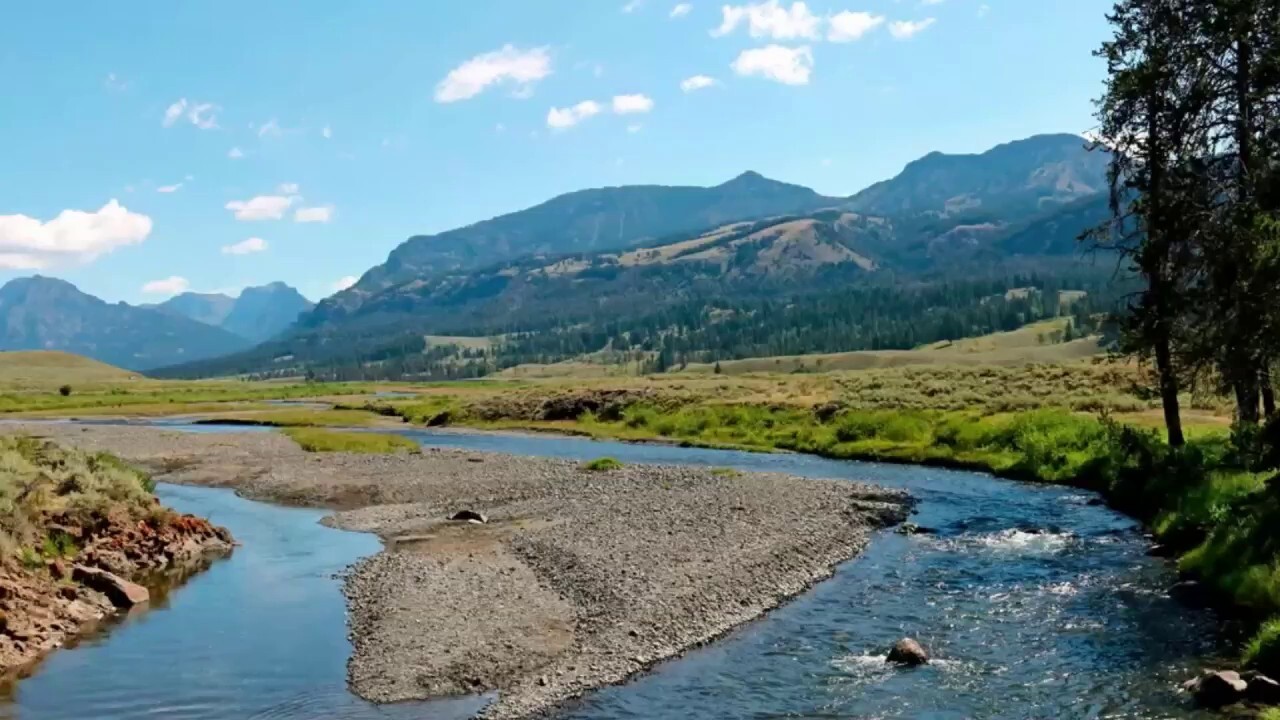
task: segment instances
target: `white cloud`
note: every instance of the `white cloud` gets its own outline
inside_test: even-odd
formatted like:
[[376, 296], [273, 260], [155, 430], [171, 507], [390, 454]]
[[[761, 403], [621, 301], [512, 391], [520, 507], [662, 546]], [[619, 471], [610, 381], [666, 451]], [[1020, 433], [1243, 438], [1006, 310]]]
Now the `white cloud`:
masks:
[[285, 182], [287, 183], [281, 183], [278, 187], [278, 192], [285, 195], [297, 195], [300, 190], [300, 186], [296, 183]]
[[566, 129], [575, 125], [582, 121], [600, 113], [602, 109], [600, 104], [591, 100], [587, 100], [567, 108], [562, 108], [551, 107], [546, 120], [548, 127], [555, 129]]
[[162, 120], [162, 126], [171, 127], [183, 118], [199, 129], [205, 130], [218, 129], [216, 114], [219, 109], [215, 104], [204, 102], [189, 102], [186, 98], [182, 98], [167, 107]]
[[696, 75], [683, 80], [680, 85], [682, 91], [688, 93], [714, 86], [718, 83], [714, 78], [704, 75]]
[[245, 255], [255, 253], [262, 252], [268, 249], [268, 245], [266, 241], [257, 237], [251, 237], [240, 242], [222, 247], [221, 252], [228, 255]]
[[345, 276], [334, 282], [331, 287], [334, 292], [345, 290], [353, 286], [358, 282], [358, 278], [354, 276]]
[[990, 13], [991, 9], [990, 5], [983, 3], [985, 4], [980, 5], [978, 9], [977, 14], [979, 18], [984, 18]]
[[161, 124], [166, 127], [170, 127], [176, 123], [183, 115], [186, 111], [188, 103], [186, 99], [182, 98], [169, 106], [166, 110]]
[[176, 192], [182, 188], [184, 184], [183, 182], [165, 186], [156, 187], [156, 192], [167, 194]]
[[743, 22], [747, 25], [750, 36], [758, 38], [764, 37], [780, 40], [803, 38], [818, 39], [821, 19], [812, 13], [804, 2], [793, 2], [789, 8], [782, 6], [778, 0], [770, 0], [760, 3], [736, 6], [726, 5], [722, 7], [722, 24], [712, 31], [712, 35], [718, 37], [733, 33]]
[[301, 207], [296, 210], [294, 217], [295, 222], [304, 223], [327, 223], [332, 219], [334, 212], [334, 208], [331, 204], [326, 206]]
[[453, 69], [435, 88], [435, 101], [442, 103], [450, 103], [475, 97], [492, 85], [511, 81], [526, 89], [552, 73], [552, 60], [546, 47], [523, 50], [509, 44], [499, 50], [476, 56]]
[[232, 147], [229, 151], [227, 156], [231, 159], [240, 159], [245, 156], [244, 152], [238, 147]]
[[622, 12], [628, 14], [633, 13], [639, 9], [640, 9], [644, 2], [644, 0], [629, 0], [622, 8]]
[[896, 21], [889, 24], [889, 31], [893, 38], [899, 40], [907, 40], [924, 31], [930, 27], [936, 22], [935, 18], [930, 17], [919, 21]]
[[297, 198], [293, 196], [271, 195], [255, 196], [247, 201], [230, 201], [224, 206], [228, 210], [233, 211], [236, 219], [243, 221], [276, 220], [282, 219], [289, 208]]
[[152, 220], [147, 216], [130, 212], [113, 199], [97, 211], [64, 210], [55, 218], [46, 222], [23, 215], [0, 215], [0, 269], [40, 269], [63, 263], [87, 263], [118, 248], [143, 242], [152, 230]]
[[777, 45], [770, 45], [765, 47], [743, 51], [733, 63], [731, 67], [739, 75], [761, 77], [790, 85], [808, 85], [814, 62], [811, 49], [807, 46], [793, 48]]
[[885, 17], [865, 12], [844, 11], [829, 18], [829, 29], [827, 39], [832, 42], [840, 43], [857, 41], [865, 35], [885, 23]]
[[939, 5], [945, 2], [947, 0], [921, 0], [921, 4], [926, 6], [935, 5]]
[[258, 138], [271, 137], [278, 137], [282, 135], [282, 129], [274, 117], [258, 128], [257, 132]]
[[648, 113], [654, 108], [654, 101], [648, 96], [642, 94], [616, 95], [612, 100], [612, 109], [615, 114], [625, 114]]
[[107, 75], [104, 81], [104, 87], [108, 90], [116, 92], [122, 92], [128, 89], [129, 83], [120, 78], [116, 73], [112, 72]]
[[152, 294], [175, 295], [186, 291], [191, 286], [187, 279], [180, 276], [171, 276], [164, 279], [151, 281], [143, 285], [142, 290], [143, 293]]
[[679, 3], [672, 8], [669, 15], [670, 18], [680, 18], [689, 15], [693, 8], [690, 3]]
[[332, 131], [330, 126], [327, 125], [322, 128], [321, 132], [321, 136], [325, 139], [332, 139]]

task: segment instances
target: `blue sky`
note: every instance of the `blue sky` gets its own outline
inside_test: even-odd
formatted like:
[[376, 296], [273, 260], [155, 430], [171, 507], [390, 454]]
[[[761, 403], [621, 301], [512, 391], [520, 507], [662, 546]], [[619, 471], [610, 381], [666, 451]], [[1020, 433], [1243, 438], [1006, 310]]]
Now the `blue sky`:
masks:
[[643, 183], [715, 185], [749, 169], [835, 195], [849, 195], [930, 151], [973, 152], [1040, 132], [1085, 132], [1104, 69], [1090, 54], [1106, 35], [1107, 0], [829, 0], [726, 3], [666, 0], [264, 1], [78, 3], [74, 13], [58, 2], [13, 4], [0, 27], [0, 281], [37, 272], [64, 278], [109, 301], [154, 302], [181, 288], [211, 292], [283, 279], [314, 299], [330, 294], [343, 278], [361, 274], [409, 236], [457, 227], [587, 187]]

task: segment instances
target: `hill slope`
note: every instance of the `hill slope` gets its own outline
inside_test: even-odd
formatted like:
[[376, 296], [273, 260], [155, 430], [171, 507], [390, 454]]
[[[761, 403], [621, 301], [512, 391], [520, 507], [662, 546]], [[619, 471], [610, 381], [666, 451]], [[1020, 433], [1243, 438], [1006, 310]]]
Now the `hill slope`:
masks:
[[750, 171], [715, 187], [634, 186], [592, 189], [562, 195], [534, 207], [436, 235], [412, 237], [392, 251], [386, 262], [369, 270], [354, 287], [323, 302], [321, 306], [340, 306], [349, 312], [374, 293], [400, 283], [446, 272], [464, 271], [535, 254], [557, 255], [625, 249], [644, 241], [739, 220], [808, 211], [837, 204], [840, 199], [824, 197], [807, 188], [768, 179]]
[[58, 279], [36, 276], [12, 280], [0, 288], [0, 350], [58, 350], [82, 355], [128, 369], [141, 370], [211, 357], [243, 349], [247, 342], [227, 332], [186, 318], [121, 303], [113, 305], [79, 291], [74, 285]]

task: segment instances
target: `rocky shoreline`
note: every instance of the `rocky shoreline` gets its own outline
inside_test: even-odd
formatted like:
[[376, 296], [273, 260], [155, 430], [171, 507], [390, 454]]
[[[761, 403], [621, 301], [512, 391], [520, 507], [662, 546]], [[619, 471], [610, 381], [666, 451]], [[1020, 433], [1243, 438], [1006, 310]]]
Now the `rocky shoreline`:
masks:
[[0, 569], [0, 675], [25, 675], [45, 655], [89, 631], [113, 615], [148, 604], [150, 592], [137, 582], [198, 567], [209, 558], [227, 554], [233, 549], [233, 540], [226, 530], [197, 517], [156, 512], [155, 517], [134, 523], [108, 521], [95, 528], [56, 522], [50, 527], [67, 536], [81, 549], [74, 558], [43, 560], [40, 565], [12, 563]]
[[[860, 552], [875, 529], [903, 520], [911, 503], [903, 493], [855, 483], [682, 467], [632, 466], [592, 473], [573, 462], [456, 450], [428, 450], [416, 455], [307, 454], [278, 433], [188, 434], [143, 427], [34, 425], [27, 430], [90, 449], [108, 450], [151, 469], [162, 481], [232, 487], [249, 498], [340, 509], [327, 523], [346, 529], [378, 533], [387, 550], [354, 565], [345, 582], [353, 652], [347, 668], [352, 690], [377, 703], [498, 692], [482, 717], [495, 719], [533, 717], [602, 685], [617, 683], [757, 618], [832, 573], [836, 565]], [[460, 509], [483, 514], [487, 523], [448, 520]]]

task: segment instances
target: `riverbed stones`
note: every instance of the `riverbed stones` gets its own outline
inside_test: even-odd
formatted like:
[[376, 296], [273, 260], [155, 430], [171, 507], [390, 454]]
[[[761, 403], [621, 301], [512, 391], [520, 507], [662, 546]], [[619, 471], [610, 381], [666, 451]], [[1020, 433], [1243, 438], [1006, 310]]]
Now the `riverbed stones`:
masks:
[[73, 580], [104, 594], [117, 608], [126, 609], [149, 602], [149, 593], [146, 588], [126, 580], [108, 571], [77, 564], [72, 571]]
[[1227, 670], [1217, 670], [1206, 672], [1188, 684], [1188, 688], [1199, 705], [1209, 708], [1218, 708], [1238, 702], [1244, 698], [1249, 685], [1238, 672]]
[[911, 638], [903, 638], [893, 645], [886, 658], [886, 662], [907, 667], [915, 667], [929, 663], [930, 658], [927, 652], [919, 642]]
[[453, 521], [463, 522], [467, 522], [475, 524], [485, 524], [488, 522], [487, 518], [484, 514], [471, 510], [462, 510], [451, 515], [449, 519]]
[[1249, 701], [1267, 705], [1280, 705], [1280, 683], [1270, 677], [1254, 672], [1248, 672], [1241, 676], [1247, 683], [1246, 697]]
[[[375, 532], [387, 541], [387, 550], [356, 565], [345, 578], [353, 652], [347, 670], [352, 689], [367, 699], [385, 703], [496, 689], [498, 698], [482, 715], [495, 720], [531, 717], [600, 686], [618, 682], [754, 619], [826, 577], [865, 546], [872, 530], [902, 522], [910, 505], [904, 493], [851, 482], [756, 473], [717, 474], [706, 468], [627, 465], [603, 478], [572, 461], [431, 448], [414, 455], [308, 454], [279, 434], [194, 435], [143, 427], [91, 427], [87, 433], [70, 424], [32, 428], [89, 448], [111, 450], [154, 471], [161, 481], [231, 487], [250, 498], [343, 509], [325, 523], [346, 529]], [[484, 514], [490, 522], [479, 526], [446, 520], [458, 507]]]

